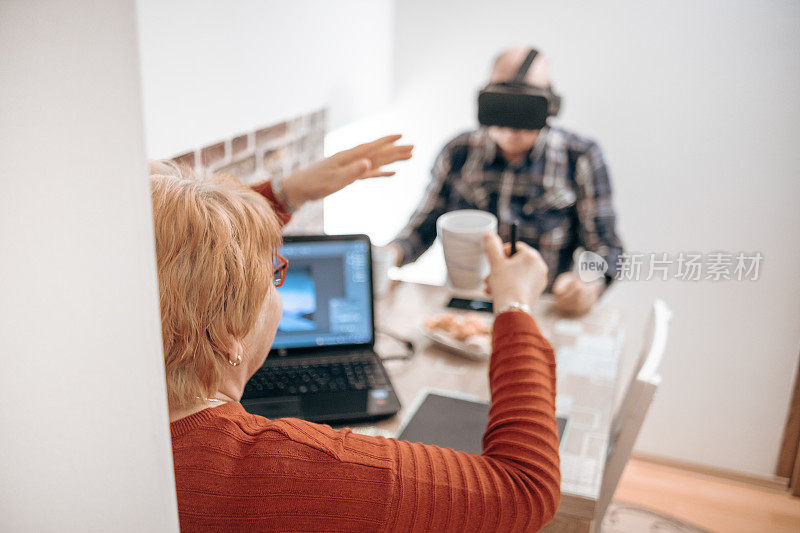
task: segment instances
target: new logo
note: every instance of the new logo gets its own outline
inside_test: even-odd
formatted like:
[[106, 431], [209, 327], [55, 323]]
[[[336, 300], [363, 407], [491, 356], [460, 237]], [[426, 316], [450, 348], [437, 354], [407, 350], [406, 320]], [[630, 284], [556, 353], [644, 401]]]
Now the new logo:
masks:
[[604, 277], [605, 274], [608, 270], [608, 265], [606, 261], [602, 256], [590, 251], [584, 251], [579, 255], [578, 262], [578, 275], [583, 282], [591, 282]]

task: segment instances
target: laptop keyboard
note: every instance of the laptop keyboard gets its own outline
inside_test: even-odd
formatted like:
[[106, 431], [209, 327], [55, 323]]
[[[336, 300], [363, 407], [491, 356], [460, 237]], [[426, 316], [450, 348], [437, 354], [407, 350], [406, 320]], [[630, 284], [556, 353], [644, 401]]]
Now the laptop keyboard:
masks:
[[283, 361], [270, 364], [259, 369], [245, 386], [243, 399], [293, 395], [300, 395], [324, 392], [356, 391], [375, 388], [387, 388], [388, 381], [381, 366], [373, 357], [354, 356], [350, 358], [316, 358], [312, 361], [303, 360]]

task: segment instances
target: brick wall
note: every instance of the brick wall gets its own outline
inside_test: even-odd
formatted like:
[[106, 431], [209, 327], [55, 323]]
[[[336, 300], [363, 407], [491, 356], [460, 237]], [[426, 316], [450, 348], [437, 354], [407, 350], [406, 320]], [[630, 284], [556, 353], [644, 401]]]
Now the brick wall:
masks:
[[[288, 174], [322, 159], [323, 154], [326, 114], [325, 110], [321, 109], [280, 123], [266, 126], [183, 153], [172, 158], [176, 163], [190, 167], [199, 174], [220, 173], [233, 174], [246, 185]], [[323, 233], [323, 220], [322, 201], [308, 203], [295, 213], [291, 222], [284, 230], [285, 234]]]

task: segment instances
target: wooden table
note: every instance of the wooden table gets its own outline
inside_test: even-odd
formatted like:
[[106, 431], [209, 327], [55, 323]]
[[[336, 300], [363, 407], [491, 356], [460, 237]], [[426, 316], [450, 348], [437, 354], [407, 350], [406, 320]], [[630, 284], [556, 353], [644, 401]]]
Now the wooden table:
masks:
[[[539, 326], [556, 351], [557, 379], [557, 414], [569, 420], [560, 450], [562, 482], [562, 499], [557, 516], [545, 530], [550, 531], [587, 531], [591, 529], [600, 488], [607, 451], [622, 340], [621, 312], [600, 302], [589, 314], [578, 319], [565, 319], [551, 310], [552, 300], [544, 295], [533, 311]], [[451, 296], [451, 291], [445, 287], [398, 282], [387, 294], [376, 301], [376, 325], [378, 330], [388, 330], [413, 340], [417, 354], [410, 360], [387, 361], [385, 365], [403, 405], [402, 411], [393, 417], [370, 426], [355, 426], [353, 430], [395, 436], [410, 408], [414, 406], [420, 392], [427, 388], [451, 390], [489, 400], [487, 371], [488, 362], [472, 361], [439, 349], [429, 343], [422, 334], [424, 319], [447, 310], [445, 306]], [[383, 356], [400, 351], [398, 344], [379, 334], [376, 350]]]

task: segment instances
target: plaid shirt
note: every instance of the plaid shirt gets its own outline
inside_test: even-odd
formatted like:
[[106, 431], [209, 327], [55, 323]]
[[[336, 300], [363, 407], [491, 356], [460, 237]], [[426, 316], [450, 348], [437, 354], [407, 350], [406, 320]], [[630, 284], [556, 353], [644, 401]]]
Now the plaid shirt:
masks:
[[430, 182], [422, 200], [406, 226], [392, 242], [403, 250], [402, 265], [414, 261], [431, 246], [437, 236], [436, 219], [444, 213], [459, 209], [478, 209], [491, 212], [498, 216], [500, 236], [507, 242], [513, 221], [518, 222], [518, 238], [538, 250], [549, 267], [549, 287], [557, 275], [572, 269], [574, 250], [581, 247], [601, 255], [609, 264], [605, 282], [610, 283], [615, 275], [622, 244], [615, 231], [615, 217], [608, 174], [602, 154], [597, 144], [590, 140], [554, 127], [547, 127], [541, 130], [538, 141], [520, 165], [510, 166], [484, 128], [462, 134], [447, 144], [435, 161]]

